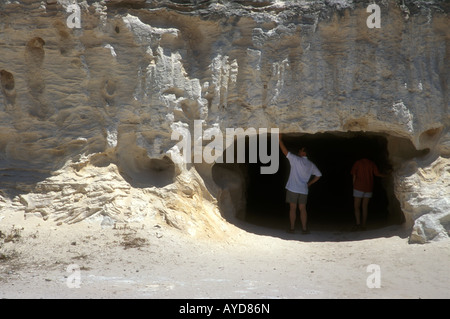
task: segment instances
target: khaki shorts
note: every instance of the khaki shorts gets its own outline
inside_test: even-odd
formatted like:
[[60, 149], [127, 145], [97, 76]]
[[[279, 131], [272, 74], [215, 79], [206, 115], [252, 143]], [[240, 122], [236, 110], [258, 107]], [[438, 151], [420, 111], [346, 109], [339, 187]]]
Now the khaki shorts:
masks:
[[306, 204], [307, 202], [307, 196], [306, 194], [296, 193], [286, 190], [286, 201], [287, 203]]

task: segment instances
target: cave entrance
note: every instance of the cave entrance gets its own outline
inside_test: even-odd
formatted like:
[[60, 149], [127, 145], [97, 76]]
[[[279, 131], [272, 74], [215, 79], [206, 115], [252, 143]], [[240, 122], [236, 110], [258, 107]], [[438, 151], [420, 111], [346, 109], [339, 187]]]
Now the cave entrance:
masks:
[[[312, 186], [309, 192], [307, 207], [308, 213], [308, 226], [313, 230], [341, 230], [344, 225], [351, 227], [354, 223], [354, 214], [352, 190], [352, 177], [350, 173], [353, 163], [363, 155], [372, 159], [377, 165], [381, 172], [387, 172], [392, 169], [388, 147], [389, 136], [381, 133], [353, 132], [332, 132], [330, 133], [302, 134], [283, 134], [283, 140], [289, 151], [296, 153], [299, 147], [303, 145], [308, 147], [309, 151], [308, 158], [313, 161], [322, 173], [322, 178]], [[259, 162], [255, 163], [216, 163], [213, 167], [213, 179], [222, 189], [228, 188], [229, 202], [221, 202], [219, 198], [219, 204], [221, 211], [226, 219], [227, 205], [232, 203], [235, 216], [250, 223], [273, 228], [287, 229], [288, 225], [288, 218], [289, 206], [285, 201], [285, 186], [289, 175], [290, 167], [288, 161], [278, 148], [279, 168], [275, 174], [261, 174], [260, 168], [267, 165]], [[400, 224], [404, 222], [404, 216], [393, 190], [393, 176], [383, 178], [375, 178], [373, 197], [370, 201], [368, 222], [372, 227], [383, 227], [394, 224]], [[270, 136], [267, 141], [270, 145]], [[300, 219], [297, 219], [299, 228]]]

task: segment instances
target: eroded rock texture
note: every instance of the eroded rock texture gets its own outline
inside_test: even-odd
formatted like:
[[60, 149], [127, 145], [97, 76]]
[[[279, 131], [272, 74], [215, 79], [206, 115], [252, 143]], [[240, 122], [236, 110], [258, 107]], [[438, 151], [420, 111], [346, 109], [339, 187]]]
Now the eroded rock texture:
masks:
[[[351, 132], [368, 131], [387, 135], [394, 178], [394, 191], [411, 232], [411, 242], [447, 239], [450, 226], [450, 136], [449, 132], [450, 32], [449, 4], [445, 1], [379, 1], [381, 28], [367, 28], [369, 1], [157, 1], [134, 0], [84, 1], [55, 0], [39, 1], [18, 0], [0, 3], [0, 118], [1, 208], [69, 223], [89, 219], [110, 223], [140, 221], [162, 217], [170, 224], [190, 233], [223, 234], [227, 227], [222, 215], [237, 216], [245, 186], [236, 172], [223, 172], [220, 186], [212, 178], [212, 164], [179, 162], [180, 151], [171, 137], [172, 132], [193, 132], [195, 120], [203, 120], [203, 131], [230, 128], [279, 128], [282, 133]], [[399, 138], [409, 141], [422, 156], [412, 156], [397, 143]], [[78, 9], [80, 27], [75, 26]]]

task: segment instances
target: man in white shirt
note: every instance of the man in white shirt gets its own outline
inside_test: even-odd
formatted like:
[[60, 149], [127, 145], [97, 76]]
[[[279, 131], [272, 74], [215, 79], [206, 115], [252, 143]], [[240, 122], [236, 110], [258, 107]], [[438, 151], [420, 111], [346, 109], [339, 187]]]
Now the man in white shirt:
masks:
[[[308, 191], [309, 187], [316, 182], [317, 182], [322, 175], [318, 168], [307, 157], [306, 148], [301, 148], [298, 153], [298, 156], [288, 151], [283, 142], [280, 133], [279, 138], [279, 144], [282, 151], [289, 161], [291, 167], [288, 181], [286, 185], [286, 200], [290, 205], [290, 210], [289, 214], [290, 222], [290, 228], [289, 232], [293, 233], [295, 228], [296, 212], [297, 204], [300, 211], [300, 217], [302, 225], [302, 233], [306, 234], [309, 233], [307, 226], [307, 215], [306, 206]], [[314, 176], [312, 180], [310, 176]]]

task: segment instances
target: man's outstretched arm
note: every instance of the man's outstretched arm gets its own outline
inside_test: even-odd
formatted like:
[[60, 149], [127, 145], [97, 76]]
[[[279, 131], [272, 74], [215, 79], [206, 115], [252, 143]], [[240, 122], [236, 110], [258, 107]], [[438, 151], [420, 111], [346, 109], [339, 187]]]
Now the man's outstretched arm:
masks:
[[282, 140], [282, 136], [280, 132], [279, 135], [279, 145], [281, 150], [286, 157], [288, 153], [288, 151], [284, 144]]

